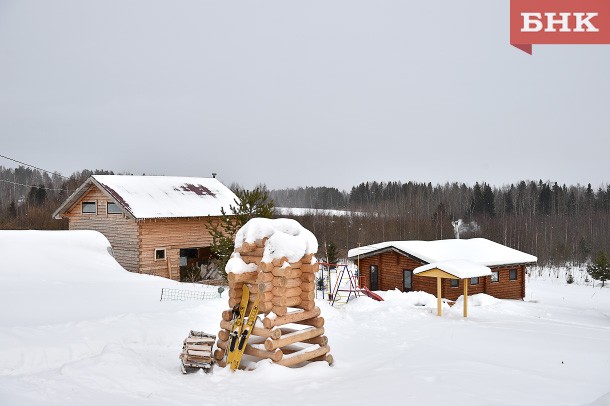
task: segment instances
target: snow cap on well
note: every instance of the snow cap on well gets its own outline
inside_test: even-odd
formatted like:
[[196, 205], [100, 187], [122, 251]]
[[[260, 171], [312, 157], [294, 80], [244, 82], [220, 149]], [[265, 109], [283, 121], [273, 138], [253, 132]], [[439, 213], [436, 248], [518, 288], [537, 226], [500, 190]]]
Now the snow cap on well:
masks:
[[262, 261], [267, 263], [279, 258], [286, 257], [289, 262], [297, 262], [304, 256], [308, 254], [315, 254], [318, 250], [318, 243], [316, 237], [308, 230], [295, 220], [282, 218], [277, 219], [255, 218], [247, 222], [238, 232], [235, 239], [235, 248], [239, 249], [244, 242], [253, 243], [268, 237], [264, 251]]

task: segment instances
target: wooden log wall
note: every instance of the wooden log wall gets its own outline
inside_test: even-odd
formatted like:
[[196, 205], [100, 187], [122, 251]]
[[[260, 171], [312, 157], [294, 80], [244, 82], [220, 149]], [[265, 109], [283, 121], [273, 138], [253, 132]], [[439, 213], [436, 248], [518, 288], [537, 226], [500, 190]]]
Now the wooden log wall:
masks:
[[[204, 218], [147, 219], [138, 221], [138, 236], [140, 241], [139, 272], [170, 278], [170, 268], [171, 270], [171, 279], [179, 280], [180, 274], [180, 249], [207, 247], [211, 245], [212, 239], [206, 226], [211, 221], [218, 221], [217, 217], [216, 218]], [[166, 249], [166, 259], [160, 260], [155, 259], [155, 249]]]
[[259, 318], [253, 329], [251, 337], [244, 353], [255, 360], [269, 359], [278, 364], [290, 367], [303, 365], [308, 362], [320, 361], [333, 362], [324, 328], [324, 319], [320, 315], [320, 309], [315, 306], [315, 273], [318, 269], [318, 264], [312, 264], [313, 254], [306, 255], [297, 262], [289, 263], [286, 258], [275, 259], [269, 263], [262, 262], [265, 239], [252, 244], [245, 243], [237, 251], [246, 264], [257, 264], [257, 270], [249, 273], [237, 274], [229, 273], [229, 309], [223, 312], [218, 335], [217, 349], [214, 355], [219, 364], [223, 367], [231, 327], [232, 307], [240, 303], [244, 284], [250, 289], [250, 301], [246, 315], [255, 300], [259, 297]]
[[[123, 214], [107, 214], [107, 204], [113, 201], [102, 191], [92, 184], [89, 189], [65, 214], [69, 221], [69, 230], [95, 230], [103, 233], [112, 245], [114, 257], [127, 271], [151, 274], [168, 278], [176, 280], [180, 279], [180, 248], [202, 248], [211, 246], [211, 237], [207, 228], [208, 224], [219, 221], [217, 217], [158, 219], [135, 220]], [[97, 212], [92, 214], [82, 213], [82, 202], [96, 202]], [[155, 249], [166, 249], [166, 259], [160, 260], [155, 260]]]
[[[471, 285], [469, 280], [460, 280], [457, 287], [451, 287], [450, 279], [442, 279], [442, 296], [450, 300], [456, 300], [463, 292], [463, 282], [469, 283], [468, 290], [469, 295], [480, 293], [485, 293], [500, 299], [522, 299], [525, 295], [525, 266], [518, 265], [492, 268], [492, 271], [499, 271], [499, 282], [491, 282], [491, 277], [480, 277], [477, 285]], [[414, 259], [393, 251], [389, 251], [376, 255], [360, 259], [360, 271], [366, 280], [370, 289], [370, 265], [377, 265], [379, 272], [379, 290], [404, 289], [403, 270], [413, 270], [418, 267], [425, 264]], [[424, 291], [436, 296], [437, 287], [435, 278], [424, 277], [413, 275], [411, 291]], [[509, 269], [517, 269], [517, 280], [509, 280]]]
[[[138, 272], [139, 243], [137, 223], [123, 214], [107, 214], [107, 203], [112, 202], [105, 194], [96, 187], [92, 185], [82, 198], [75, 203], [65, 215], [68, 219], [69, 230], [93, 230], [98, 231], [104, 235], [109, 241], [112, 247], [114, 257], [121, 266], [127, 270], [133, 272]], [[96, 202], [97, 213], [91, 214], [82, 214], [82, 202]]]

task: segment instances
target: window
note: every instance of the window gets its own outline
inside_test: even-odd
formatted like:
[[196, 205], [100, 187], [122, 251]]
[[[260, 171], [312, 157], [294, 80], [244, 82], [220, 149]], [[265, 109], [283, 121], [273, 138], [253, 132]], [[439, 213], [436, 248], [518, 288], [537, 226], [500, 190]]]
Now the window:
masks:
[[95, 214], [97, 213], [96, 206], [96, 202], [82, 202], [82, 213], [85, 214]]
[[518, 276], [517, 271], [517, 269], [510, 269], [509, 272], [509, 280], [517, 280]]
[[166, 257], [166, 250], [164, 249], [155, 249], [155, 260], [164, 260]]
[[492, 271], [491, 280], [491, 282], [499, 282], [499, 271]]
[[112, 202], [108, 202], [107, 205], [107, 213], [110, 214], [120, 214], [122, 213], [119, 207], [116, 203]]
[[470, 280], [470, 285], [478, 285], [479, 283], [479, 277], [472, 277]]
[[459, 287], [459, 279], [450, 279], [450, 286], [453, 288]]

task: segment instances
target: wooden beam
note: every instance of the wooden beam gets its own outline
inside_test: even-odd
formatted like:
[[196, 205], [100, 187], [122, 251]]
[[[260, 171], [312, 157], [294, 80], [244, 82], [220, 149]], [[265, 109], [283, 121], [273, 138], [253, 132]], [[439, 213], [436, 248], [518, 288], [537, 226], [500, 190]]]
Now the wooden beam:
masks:
[[291, 366], [320, 357], [326, 354], [330, 351], [330, 346], [324, 346], [318, 348], [314, 350], [304, 349], [281, 359], [277, 364], [285, 366]]
[[173, 279], [172, 274], [171, 266], [171, 262], [169, 256], [167, 256], [167, 249], [166, 252], [167, 266], [169, 275], [169, 279]]
[[442, 296], [441, 292], [442, 284], [442, 279], [441, 277], [437, 277], [437, 314], [438, 316], [442, 316], [442, 301], [441, 296]]
[[316, 337], [320, 336], [324, 334], [324, 328], [309, 327], [303, 330], [297, 331], [292, 332], [285, 335], [283, 334], [279, 339], [275, 340], [271, 338], [266, 339], [264, 343], [265, 349], [268, 351], [272, 351], [279, 348]]
[[270, 329], [275, 326], [279, 326], [290, 323], [298, 323], [299, 321], [311, 319], [316, 317], [320, 315], [320, 309], [317, 307], [313, 308], [315, 309], [302, 311], [300, 310], [289, 313], [284, 316], [277, 317], [271, 318], [267, 315], [263, 320], [264, 328]]
[[463, 297], [464, 301], [463, 308], [463, 317], [467, 317], [468, 297], [468, 285], [469, 279], [463, 279], [464, 287], [464, 293]]

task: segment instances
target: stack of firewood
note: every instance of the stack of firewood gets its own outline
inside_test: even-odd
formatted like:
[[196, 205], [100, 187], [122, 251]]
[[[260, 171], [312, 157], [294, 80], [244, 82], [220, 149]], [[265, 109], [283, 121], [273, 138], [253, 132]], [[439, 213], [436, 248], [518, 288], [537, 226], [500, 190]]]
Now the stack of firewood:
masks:
[[192, 370], [200, 368], [207, 372], [209, 371], [214, 363], [214, 359], [212, 357], [212, 347], [216, 339], [216, 336], [198, 331], [191, 331], [188, 337], [184, 340], [182, 352], [179, 357], [182, 362], [182, 372], [186, 373]]
[[297, 262], [289, 263], [286, 257], [276, 258], [268, 262], [262, 262], [266, 238], [252, 243], [244, 243], [235, 251], [253, 271], [241, 273], [228, 273], [229, 289], [229, 310], [223, 311], [215, 354], [216, 361], [222, 366], [227, 347], [233, 314], [231, 309], [241, 301], [243, 285], [247, 284], [250, 291], [250, 301], [246, 314], [247, 316], [254, 301], [259, 297], [259, 316], [244, 352], [255, 359], [269, 359], [278, 364], [286, 366], [294, 366], [307, 362], [324, 360], [331, 364], [333, 360], [329, 352], [328, 340], [324, 333], [324, 319], [320, 315], [320, 309], [315, 306], [315, 273], [318, 267], [313, 254], [306, 254]]

